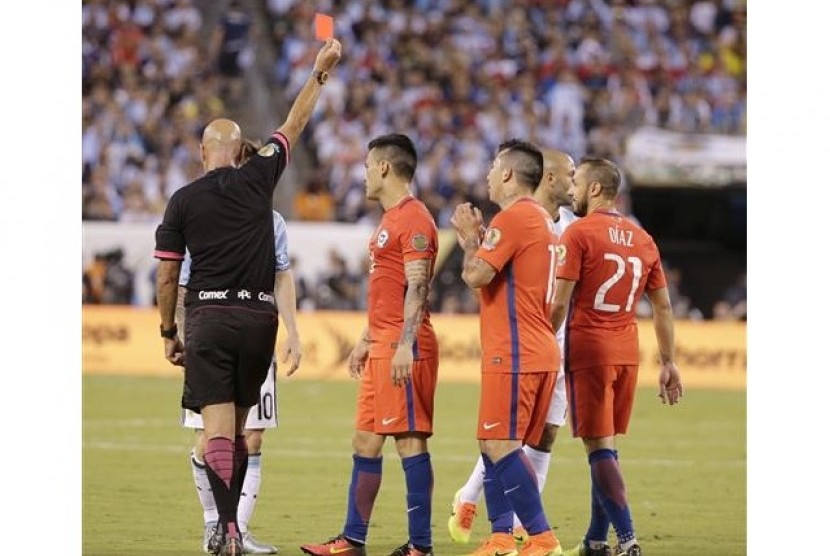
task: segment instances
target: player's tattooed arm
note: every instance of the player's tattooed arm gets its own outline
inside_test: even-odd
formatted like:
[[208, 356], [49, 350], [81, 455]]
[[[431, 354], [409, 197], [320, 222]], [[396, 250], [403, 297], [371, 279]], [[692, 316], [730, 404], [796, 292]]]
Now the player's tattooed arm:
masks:
[[431, 266], [431, 259], [420, 259], [405, 263], [405, 274], [407, 282], [407, 288], [404, 302], [403, 327], [396, 351], [391, 362], [391, 381], [396, 386], [404, 386], [411, 380], [414, 357], [413, 348], [416, 338], [417, 332], [427, 308]]
[[400, 342], [409, 346], [413, 345], [416, 337], [418, 328], [423, 318], [426, 309], [429, 290], [431, 259], [420, 259], [405, 263], [405, 274], [407, 282], [407, 288], [404, 303], [404, 322]]
[[468, 237], [463, 240], [462, 246], [464, 250], [464, 257], [462, 273], [462, 278], [467, 285], [472, 288], [479, 288], [490, 283], [494, 277], [496, 273], [495, 269], [489, 264], [475, 255], [479, 247], [480, 242], [478, 237]]

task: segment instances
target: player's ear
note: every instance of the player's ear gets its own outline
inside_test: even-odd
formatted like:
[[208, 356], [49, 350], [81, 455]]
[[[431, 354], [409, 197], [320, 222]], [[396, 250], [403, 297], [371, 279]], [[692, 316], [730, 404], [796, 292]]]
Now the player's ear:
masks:
[[390, 170], [390, 165], [388, 161], [387, 160], [383, 160], [379, 162], [378, 167], [381, 177], [386, 177]]
[[512, 168], [508, 167], [504, 167], [502, 171], [502, 180], [504, 183], [508, 182], [511, 178], [513, 173]]
[[595, 181], [589, 185], [589, 196], [593, 197], [601, 195], [602, 191], [602, 186], [599, 182]]

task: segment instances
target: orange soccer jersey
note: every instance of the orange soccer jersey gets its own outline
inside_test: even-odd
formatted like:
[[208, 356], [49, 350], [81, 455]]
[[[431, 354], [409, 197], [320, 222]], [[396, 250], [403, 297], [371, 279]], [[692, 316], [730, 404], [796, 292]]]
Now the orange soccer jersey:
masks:
[[394, 387], [391, 377], [391, 360], [397, 348], [402, 332], [407, 284], [404, 264], [421, 258], [430, 260], [430, 276], [433, 272], [437, 246], [437, 229], [433, 219], [424, 204], [409, 195], [395, 206], [386, 211], [369, 243], [371, 265], [369, 270], [368, 309], [370, 344], [369, 358], [363, 373], [357, 405], [356, 428], [386, 435], [407, 432], [432, 433], [434, 394], [437, 380], [438, 360], [437, 338], [431, 325], [428, 308], [418, 329], [413, 351], [412, 380], [403, 387]]
[[640, 360], [636, 318], [636, 307], [644, 291], [650, 291], [665, 287], [666, 283], [657, 247], [651, 236], [631, 220], [615, 212], [597, 210], [571, 225], [562, 233], [557, 278], [577, 281], [574, 291], [566, 327], [565, 367], [569, 372], [583, 368], [611, 365], [638, 365]]
[[540, 205], [530, 198], [522, 198], [494, 217], [475, 256], [491, 265], [497, 272], [492, 281], [480, 290], [480, 330], [482, 346], [482, 379], [477, 438], [482, 439], [515, 439], [533, 443], [538, 441], [543, 428], [560, 362], [560, 353], [549, 317], [555, 273], [557, 239], [552, 218]]
[[557, 239], [552, 218], [538, 203], [529, 197], [520, 199], [493, 218], [476, 256], [491, 265], [497, 272], [491, 283], [480, 289], [480, 330], [482, 346], [483, 372], [546, 372], [559, 370], [560, 354], [549, 316], [554, 284]]

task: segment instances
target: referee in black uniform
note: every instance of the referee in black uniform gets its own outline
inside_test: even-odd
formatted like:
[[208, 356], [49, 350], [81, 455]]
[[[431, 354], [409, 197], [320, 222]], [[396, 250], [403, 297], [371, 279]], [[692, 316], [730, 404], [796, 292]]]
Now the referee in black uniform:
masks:
[[[216, 119], [205, 128], [200, 149], [205, 175], [177, 190], [170, 200], [156, 234], [155, 257], [159, 259], [157, 295], [166, 358], [174, 365], [185, 365], [182, 407], [202, 413], [206, 440], [205, 462], [219, 515], [218, 532], [209, 546], [215, 555], [242, 555], [242, 545], [236, 521], [238, 501], [246, 470], [247, 450], [243, 430], [249, 408], [256, 403], [273, 354], [277, 327], [277, 317], [273, 293], [274, 245], [272, 197], [275, 186], [290, 158], [290, 146], [296, 142], [307, 123], [329, 72], [340, 60], [341, 44], [330, 38], [317, 55], [313, 71], [299, 93], [283, 125], [275, 131], [262, 148], [241, 167], [234, 166], [241, 148], [242, 135], [238, 125], [229, 119]], [[192, 257], [191, 276], [185, 300], [186, 322], [186, 353], [179, 339], [175, 319], [179, 270], [187, 248]]]

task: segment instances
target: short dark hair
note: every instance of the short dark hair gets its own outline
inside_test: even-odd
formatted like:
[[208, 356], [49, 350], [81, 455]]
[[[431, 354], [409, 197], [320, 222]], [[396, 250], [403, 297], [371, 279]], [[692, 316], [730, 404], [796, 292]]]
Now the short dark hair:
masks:
[[415, 173], [417, 162], [417, 153], [414, 144], [410, 138], [404, 134], [392, 133], [373, 138], [368, 144], [368, 151], [374, 149], [378, 149], [378, 157], [389, 162], [393, 170], [396, 175], [403, 178], [408, 181], [411, 181]]
[[500, 144], [498, 148], [498, 153], [505, 153], [509, 165], [516, 175], [518, 182], [535, 192], [543, 176], [543, 169], [544, 159], [541, 150], [533, 143], [516, 139], [512, 139]]
[[603, 193], [605, 197], [615, 198], [619, 191], [622, 180], [621, 172], [618, 166], [613, 162], [604, 158], [587, 156], [581, 159], [578, 166], [587, 165], [587, 171], [586, 176], [589, 183], [598, 182], [602, 187]]

